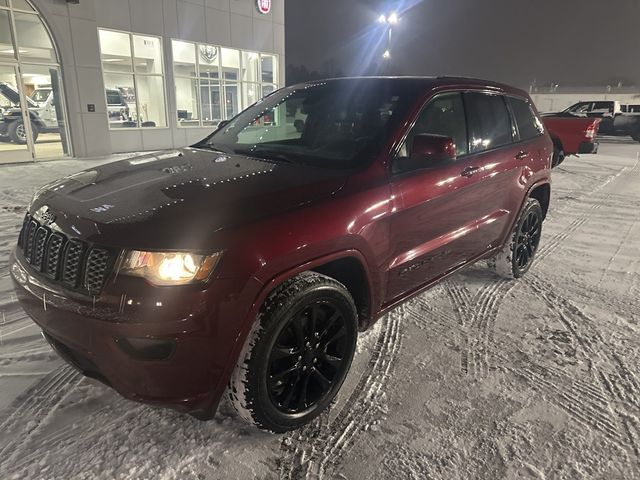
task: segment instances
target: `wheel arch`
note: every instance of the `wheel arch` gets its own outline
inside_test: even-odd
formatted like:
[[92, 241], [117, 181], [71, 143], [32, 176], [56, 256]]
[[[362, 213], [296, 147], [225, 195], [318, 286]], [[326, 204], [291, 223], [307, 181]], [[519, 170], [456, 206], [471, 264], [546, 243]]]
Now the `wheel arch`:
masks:
[[554, 147], [559, 147], [559, 149], [563, 150], [563, 144], [561, 140], [558, 136], [554, 134], [550, 134], [550, 136], [554, 145]]
[[371, 319], [374, 302], [374, 290], [371, 284], [370, 268], [364, 256], [359, 250], [349, 249], [321, 256], [290, 268], [274, 276], [266, 283], [255, 301], [253, 310], [261, 305], [274, 289], [286, 280], [306, 271], [313, 271], [330, 277], [344, 285], [352, 296], [357, 307], [359, 328], [363, 329], [367, 327]]
[[545, 182], [540, 184], [535, 185], [529, 190], [528, 197], [536, 199], [541, 204], [543, 214], [543, 218], [546, 218], [547, 213], [549, 206], [550, 201], [551, 189], [550, 184]]

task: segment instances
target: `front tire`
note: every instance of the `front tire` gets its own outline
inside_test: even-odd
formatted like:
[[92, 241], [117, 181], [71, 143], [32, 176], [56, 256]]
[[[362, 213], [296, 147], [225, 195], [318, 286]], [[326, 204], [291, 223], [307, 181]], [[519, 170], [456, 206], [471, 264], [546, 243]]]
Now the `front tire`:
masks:
[[[24, 123], [22, 120], [18, 120], [11, 123], [8, 128], [8, 135], [14, 143], [23, 145], [27, 143], [27, 131]], [[39, 132], [37, 127], [32, 123], [31, 124], [33, 139], [34, 144], [37, 139]]]
[[488, 262], [490, 269], [500, 276], [507, 279], [517, 279], [524, 275], [530, 268], [538, 248], [541, 236], [544, 217], [539, 201], [533, 198], [528, 198], [520, 214], [507, 243], [495, 257], [491, 258]]
[[229, 399], [240, 417], [262, 429], [280, 433], [301, 427], [320, 414], [336, 396], [349, 370], [355, 350], [357, 335], [357, 311], [353, 300], [345, 286], [329, 277], [313, 272], [305, 272], [281, 284], [266, 300], [248, 337], [229, 385]]

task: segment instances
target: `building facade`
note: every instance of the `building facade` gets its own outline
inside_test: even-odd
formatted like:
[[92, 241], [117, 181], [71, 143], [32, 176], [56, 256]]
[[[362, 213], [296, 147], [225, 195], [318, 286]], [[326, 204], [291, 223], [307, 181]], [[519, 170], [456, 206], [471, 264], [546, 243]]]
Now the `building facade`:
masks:
[[230, 118], [244, 108], [284, 84], [284, 0], [0, 0], [0, 104], [4, 123], [0, 130], [0, 162], [29, 161], [63, 156], [94, 157], [112, 153], [181, 147], [196, 142], [213, 130], [219, 121]]

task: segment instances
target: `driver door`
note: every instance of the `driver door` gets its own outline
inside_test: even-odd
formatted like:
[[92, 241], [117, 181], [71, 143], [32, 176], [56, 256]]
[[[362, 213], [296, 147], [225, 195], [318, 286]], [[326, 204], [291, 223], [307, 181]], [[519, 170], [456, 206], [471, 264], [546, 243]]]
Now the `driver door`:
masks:
[[483, 208], [479, 196], [479, 175], [469, 175], [477, 160], [469, 151], [466, 117], [461, 92], [440, 93], [426, 104], [400, 150], [398, 157], [411, 156], [412, 137], [420, 133], [443, 135], [451, 138], [455, 141], [457, 159], [411, 171], [392, 171], [391, 187], [395, 200], [395, 212], [390, 220], [391, 258], [388, 271], [387, 303], [423, 286], [461, 265], [476, 253], [477, 247], [475, 240], [477, 229], [474, 225]]

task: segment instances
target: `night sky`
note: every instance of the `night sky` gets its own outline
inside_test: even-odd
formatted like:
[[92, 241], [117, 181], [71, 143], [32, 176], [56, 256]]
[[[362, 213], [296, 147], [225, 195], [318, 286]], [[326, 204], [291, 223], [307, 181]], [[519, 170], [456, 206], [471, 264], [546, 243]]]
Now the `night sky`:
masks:
[[[349, 75], [380, 73], [403, 75], [457, 75], [472, 76], [505, 82], [525, 87], [534, 81], [539, 85], [579, 86], [629, 84], [640, 84], [640, 0], [409, 0], [397, 1], [355, 0], [286, 0], [286, 64], [300, 65], [332, 76], [338, 73]], [[390, 59], [385, 67], [380, 66], [382, 53], [386, 47], [385, 27], [376, 22], [378, 15], [395, 9], [403, 11], [400, 23], [393, 29]]]

